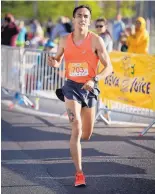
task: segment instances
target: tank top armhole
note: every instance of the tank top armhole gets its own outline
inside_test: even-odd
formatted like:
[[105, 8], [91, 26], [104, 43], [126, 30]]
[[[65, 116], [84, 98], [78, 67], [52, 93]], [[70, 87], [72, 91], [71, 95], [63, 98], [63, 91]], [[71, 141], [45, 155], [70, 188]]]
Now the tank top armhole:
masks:
[[93, 32], [89, 32], [90, 34], [90, 41], [91, 39], [90, 44], [92, 45], [90, 45], [92, 49], [92, 51], [97, 58], [99, 58], [98, 55], [97, 50], [96, 48], [94, 52], [93, 50], [93, 46], [92, 48], [93, 44], [93, 39], [94, 33]]
[[71, 41], [72, 43], [71, 39], [72, 33], [68, 34], [70, 35], [67, 35], [66, 39], [65, 48], [63, 49], [66, 49], [69, 44], [70, 46]]

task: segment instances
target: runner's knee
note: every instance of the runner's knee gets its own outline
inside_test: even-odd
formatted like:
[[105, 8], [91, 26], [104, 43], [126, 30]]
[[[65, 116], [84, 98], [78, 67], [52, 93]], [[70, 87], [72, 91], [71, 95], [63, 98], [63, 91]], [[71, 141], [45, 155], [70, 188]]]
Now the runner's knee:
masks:
[[83, 133], [81, 138], [84, 140], [89, 140], [91, 136], [91, 134], [85, 134]]
[[74, 120], [74, 122], [72, 124], [72, 129], [71, 140], [74, 139], [74, 140], [80, 138], [81, 138], [82, 132], [82, 126], [80, 120]]
[[80, 137], [84, 140], [89, 140], [91, 136], [93, 131], [93, 127], [89, 126], [88, 127], [84, 127], [82, 130], [82, 137]]

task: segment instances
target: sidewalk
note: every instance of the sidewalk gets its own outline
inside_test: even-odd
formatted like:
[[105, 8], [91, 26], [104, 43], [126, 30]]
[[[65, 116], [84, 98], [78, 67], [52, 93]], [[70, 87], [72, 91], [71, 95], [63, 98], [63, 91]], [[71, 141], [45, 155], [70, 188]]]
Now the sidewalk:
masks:
[[[39, 91], [39, 95], [43, 97], [39, 99], [39, 109], [37, 112], [35, 109], [26, 107], [26, 105], [21, 105], [17, 104], [15, 108], [20, 111], [32, 114], [35, 114], [45, 116], [64, 117], [66, 112], [65, 103], [59, 100], [58, 100], [55, 94], [55, 92], [51, 91], [52, 92], [46, 91]], [[145, 127], [149, 125], [153, 120], [154, 119], [130, 115], [112, 112], [110, 113], [111, 121], [110, 125], [115, 125], [115, 124], [119, 125], [128, 126], [138, 126]], [[13, 95], [12, 97], [7, 95], [2, 92], [1, 91], [2, 96], [0, 97], [2, 98], [1, 103], [2, 103], [6, 106], [9, 106], [11, 103], [13, 99]], [[35, 105], [36, 98], [37, 97], [30, 97], [30, 99]], [[104, 126], [104, 122], [100, 119], [100, 117], [98, 121], [102, 121], [102, 122]]]

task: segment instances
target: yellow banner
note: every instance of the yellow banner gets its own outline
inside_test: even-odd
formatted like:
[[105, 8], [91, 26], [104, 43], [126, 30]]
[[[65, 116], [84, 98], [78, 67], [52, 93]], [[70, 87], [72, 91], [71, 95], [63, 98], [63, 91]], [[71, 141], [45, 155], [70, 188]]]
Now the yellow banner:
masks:
[[[132, 105], [137, 107], [148, 108], [154, 110], [155, 110], [155, 56], [147, 55], [136, 54], [117, 52], [113, 52], [109, 54], [111, 55], [110, 56], [113, 67], [114, 70], [111, 75], [107, 76], [104, 80], [100, 80], [99, 82], [99, 86], [100, 90], [101, 91], [100, 96], [102, 100], [107, 99], [117, 101], [126, 104]], [[99, 72], [103, 69], [103, 65], [100, 65]]]

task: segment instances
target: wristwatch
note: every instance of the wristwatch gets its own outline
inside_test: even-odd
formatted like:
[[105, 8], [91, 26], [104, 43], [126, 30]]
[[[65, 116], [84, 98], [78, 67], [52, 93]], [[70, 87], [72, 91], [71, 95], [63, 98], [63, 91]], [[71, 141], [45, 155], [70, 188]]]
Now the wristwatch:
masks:
[[96, 83], [98, 83], [99, 79], [99, 77], [97, 76], [93, 77], [92, 80]]

